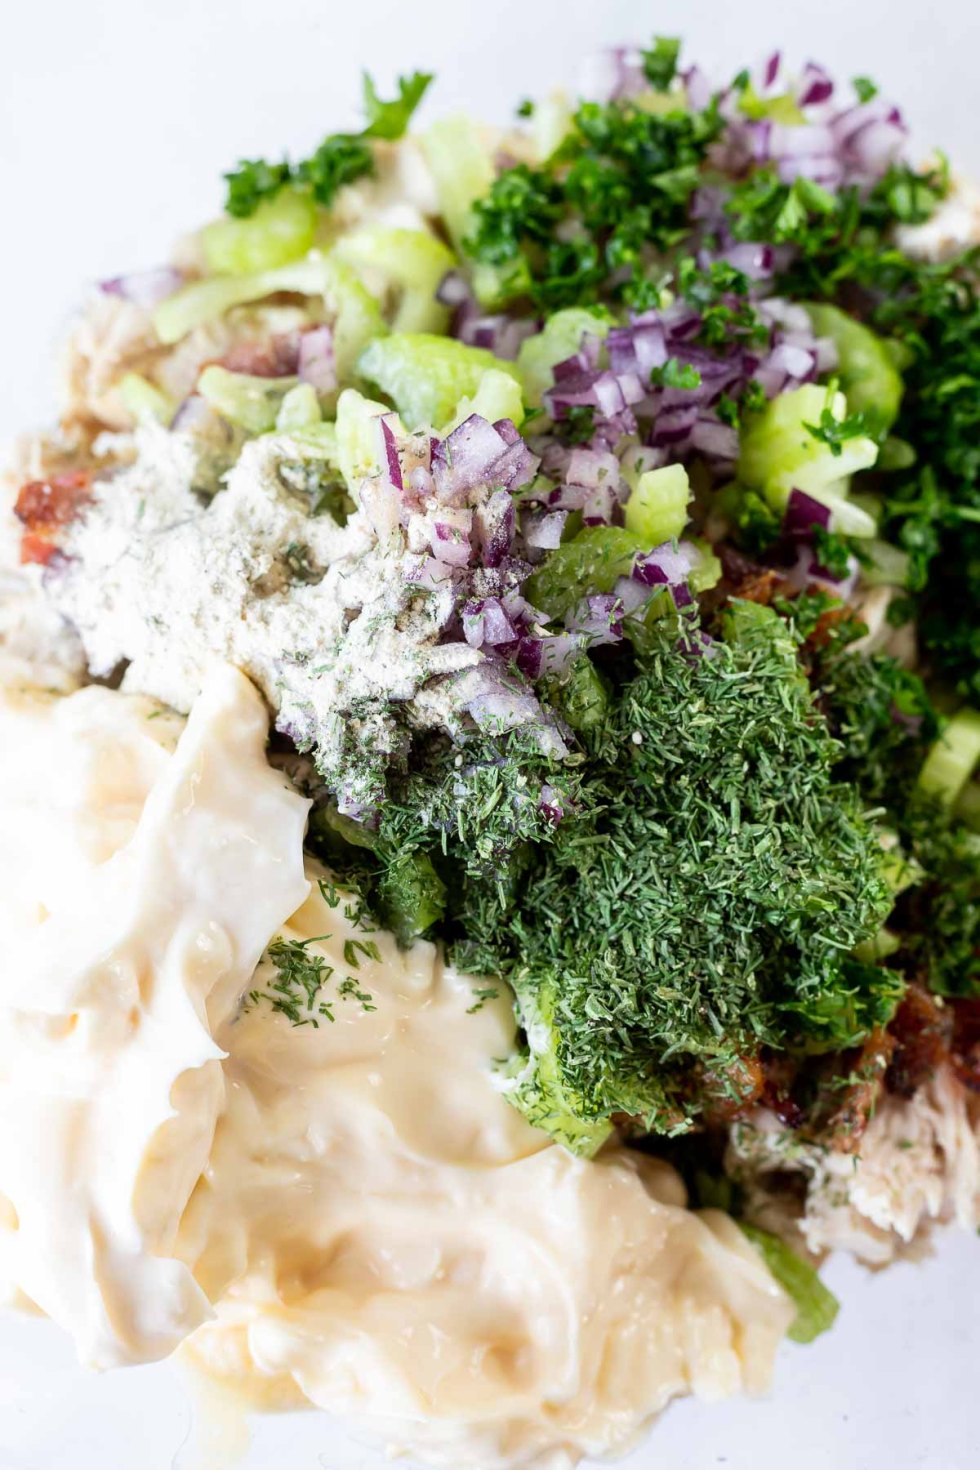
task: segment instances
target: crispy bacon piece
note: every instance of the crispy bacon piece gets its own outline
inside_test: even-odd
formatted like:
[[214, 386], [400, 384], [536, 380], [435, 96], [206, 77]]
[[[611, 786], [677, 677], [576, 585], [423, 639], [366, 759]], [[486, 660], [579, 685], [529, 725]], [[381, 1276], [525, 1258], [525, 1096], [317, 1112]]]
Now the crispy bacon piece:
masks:
[[861, 1139], [874, 1112], [883, 1089], [885, 1076], [895, 1047], [894, 1038], [881, 1028], [876, 1028], [854, 1054], [844, 1087], [834, 1097], [832, 1111], [817, 1135], [838, 1152], [853, 1153], [857, 1151]]
[[61, 555], [59, 549], [55, 543], [35, 533], [25, 532], [21, 539], [20, 550], [20, 565], [26, 565], [35, 564], [45, 566], [49, 565], [53, 560]]
[[764, 1086], [761, 1100], [780, 1120], [786, 1126], [795, 1130], [801, 1126], [805, 1117], [804, 1110], [794, 1096], [799, 1068], [797, 1062], [789, 1056], [764, 1050], [763, 1055]]
[[723, 577], [717, 589], [719, 605], [731, 599], [739, 599], [769, 605], [783, 588], [784, 578], [777, 570], [759, 565], [732, 548], [723, 546], [718, 548], [723, 570]]
[[853, 610], [847, 605], [843, 603], [826, 608], [820, 615], [804, 644], [804, 650], [819, 651], [826, 647], [831, 640], [837, 625], [853, 615]]
[[48, 565], [59, 552], [56, 538], [58, 532], [73, 521], [80, 509], [91, 497], [91, 476], [84, 471], [72, 471], [43, 480], [31, 481], [22, 486], [14, 506], [15, 515], [25, 527], [20, 550], [20, 563]]
[[765, 1079], [759, 1054], [745, 1054], [731, 1065], [715, 1070], [705, 1069], [701, 1079], [705, 1121], [710, 1127], [733, 1122], [747, 1113], [762, 1099]]
[[949, 1059], [953, 1025], [953, 1010], [918, 983], [911, 983], [888, 1029], [895, 1042], [895, 1048], [886, 1075], [886, 1085], [891, 1092], [904, 1098], [911, 1098], [917, 1090], [931, 1079], [939, 1067]]
[[30, 481], [21, 488], [14, 507], [16, 515], [29, 531], [45, 534], [70, 523], [81, 505], [90, 499], [91, 481], [88, 472], [75, 471], [53, 476], [47, 480]]
[[953, 1016], [951, 1050], [950, 1055], [954, 1072], [962, 1084], [971, 1091], [980, 1093], [980, 999], [953, 999], [948, 1004]]

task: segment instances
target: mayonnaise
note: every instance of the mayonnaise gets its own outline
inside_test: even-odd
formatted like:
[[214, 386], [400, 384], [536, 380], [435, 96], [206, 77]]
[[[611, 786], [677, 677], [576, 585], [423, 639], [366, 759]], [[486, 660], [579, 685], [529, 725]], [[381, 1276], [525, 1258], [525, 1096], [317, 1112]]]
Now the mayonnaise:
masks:
[[82, 1361], [101, 1367], [165, 1356], [211, 1311], [207, 1298], [171, 1248], [184, 1206], [205, 1164], [224, 1091], [220, 1052], [210, 1030], [237, 1003], [271, 933], [305, 895], [301, 845], [307, 806], [265, 762], [266, 713], [256, 692], [239, 673], [224, 669], [210, 681], [172, 755], [173, 720], [152, 704], [92, 688], [60, 700], [9, 693], [0, 705], [2, 848], [0, 887], [0, 1108], [6, 1121], [0, 1133], [0, 1279], [73, 1333]]
[[[667, 1166], [614, 1146], [593, 1163], [573, 1158], [528, 1125], [498, 1091], [494, 1063], [512, 1050], [515, 1024], [506, 994], [477, 1006], [473, 982], [450, 969], [430, 943], [400, 951], [389, 936], [358, 928], [346, 898], [303, 877], [302, 836], [306, 805], [265, 762], [266, 711], [243, 676], [227, 669], [210, 677], [186, 727], [146, 700], [93, 688], [59, 699], [8, 693], [0, 703], [0, 817], [5, 835], [0, 911], [0, 1106], [18, 1124], [0, 1137], [0, 1279], [72, 1331], [83, 1359], [101, 1366], [162, 1356], [184, 1339], [189, 1359], [258, 1404], [313, 1403], [438, 1466], [558, 1466], [625, 1447], [672, 1396], [692, 1390], [706, 1397], [762, 1387], [792, 1309], [740, 1233], [724, 1216], [687, 1212], [679, 1179]], [[321, 969], [322, 989], [299, 1015], [275, 1010], [282, 973], [275, 938]]]

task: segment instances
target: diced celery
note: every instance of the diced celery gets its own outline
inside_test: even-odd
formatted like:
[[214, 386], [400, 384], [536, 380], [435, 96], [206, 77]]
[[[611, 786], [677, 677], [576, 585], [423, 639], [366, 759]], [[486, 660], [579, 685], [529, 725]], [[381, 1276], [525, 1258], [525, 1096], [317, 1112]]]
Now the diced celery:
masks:
[[694, 538], [692, 543], [698, 551], [698, 558], [690, 574], [688, 581], [691, 592], [697, 594], [715, 587], [721, 579], [723, 572], [721, 560], [714, 551], [711, 543], [702, 538]]
[[606, 685], [589, 657], [584, 655], [574, 661], [565, 677], [555, 682], [549, 689], [549, 695], [565, 722], [576, 731], [592, 729], [602, 724], [609, 707], [609, 695]]
[[543, 163], [549, 159], [568, 135], [572, 127], [572, 110], [567, 95], [561, 91], [556, 91], [547, 98], [536, 102], [531, 120], [530, 130], [538, 160]]
[[521, 387], [510, 372], [495, 368], [484, 371], [474, 396], [461, 399], [451, 420], [439, 431], [444, 435], [471, 415], [476, 414], [493, 423], [501, 419], [509, 419], [517, 428], [522, 424], [524, 417], [523, 397]]
[[612, 590], [617, 579], [630, 573], [634, 559], [647, 545], [631, 531], [621, 527], [598, 526], [585, 528], [572, 540], [557, 547], [527, 581], [526, 588], [529, 601], [551, 617], [560, 617], [577, 605], [589, 592], [608, 593]]
[[793, 95], [788, 92], [765, 98], [761, 97], [751, 83], [741, 91], [738, 103], [739, 110], [753, 121], [766, 119], [787, 126], [798, 126], [804, 124], [807, 120]]
[[331, 804], [315, 807], [311, 813], [309, 821], [309, 834], [319, 855], [329, 861], [349, 859], [351, 848], [372, 851], [377, 849], [378, 842], [377, 835], [367, 823], [359, 822], [340, 812]]
[[860, 506], [843, 494], [835, 494], [825, 490], [812, 490], [808, 492], [831, 511], [830, 529], [842, 535], [863, 539], [874, 537], [877, 530], [877, 522]]
[[315, 390], [311, 384], [303, 382], [290, 389], [283, 398], [276, 419], [276, 428], [281, 431], [305, 430], [318, 426], [322, 422], [319, 401]]
[[338, 470], [340, 469], [337, 429], [336, 424], [331, 422], [318, 422], [309, 426], [297, 426], [289, 430], [291, 436], [312, 457], [322, 459]]
[[797, 1314], [786, 1335], [793, 1341], [804, 1344], [812, 1341], [832, 1326], [839, 1312], [839, 1305], [835, 1297], [821, 1281], [815, 1269], [779, 1238], [746, 1222], [737, 1221], [743, 1232], [759, 1251], [772, 1275], [797, 1307]]
[[446, 332], [451, 311], [436, 299], [436, 293], [444, 277], [457, 263], [454, 255], [444, 243], [426, 231], [372, 226], [339, 238], [333, 254], [362, 274], [369, 291], [376, 283], [378, 296], [390, 285], [398, 289], [399, 297], [391, 324], [394, 332]]
[[910, 558], [908, 554], [888, 542], [876, 538], [869, 541], [862, 547], [861, 578], [864, 583], [871, 586], [883, 585], [903, 587], [907, 584]]
[[880, 837], [883, 854], [880, 870], [880, 875], [893, 897], [897, 898], [902, 892], [922, 881], [924, 870], [915, 857], [905, 852], [900, 844], [897, 834], [888, 829], [882, 829]]
[[916, 453], [911, 444], [897, 437], [889, 435], [883, 442], [880, 449], [876, 469], [885, 472], [897, 471], [913, 467], [916, 461]]
[[966, 706], [952, 716], [927, 756], [919, 775], [918, 782], [920, 789], [947, 806], [954, 806], [980, 760], [980, 712]]
[[663, 643], [659, 625], [668, 617], [676, 617], [676, 605], [669, 590], [665, 587], [651, 593], [649, 600], [624, 619], [624, 635], [640, 655], [650, 653]]
[[175, 411], [175, 404], [162, 390], [141, 375], [131, 372], [123, 375], [118, 384], [119, 395], [126, 412], [138, 423], [152, 421], [168, 424], [172, 421]]
[[966, 783], [958, 797], [955, 806], [955, 816], [974, 833], [980, 833], [980, 781], [973, 780]]
[[285, 396], [296, 384], [296, 378], [267, 378], [232, 372], [216, 364], [205, 367], [198, 380], [197, 390], [223, 417], [253, 434], [266, 433], [274, 428]]
[[876, 463], [877, 447], [873, 440], [862, 435], [843, 440], [836, 455], [830, 445], [815, 437], [806, 426], [819, 423], [826, 409], [839, 422], [846, 417], [848, 404], [843, 394], [816, 385], [805, 385], [798, 389], [778, 395], [748, 421], [741, 434], [738, 477], [743, 486], [760, 490], [775, 510], [783, 511], [794, 487], [819, 500], [831, 510], [831, 529], [862, 538], [874, 536], [877, 525], [867, 513], [847, 501], [848, 477]]
[[317, 222], [316, 205], [310, 196], [287, 187], [260, 203], [254, 214], [246, 218], [222, 218], [205, 227], [201, 237], [206, 264], [212, 273], [244, 276], [280, 267], [305, 256], [314, 244]]
[[485, 144], [475, 123], [465, 115], [442, 119], [433, 124], [421, 138], [422, 147], [435, 180], [442, 215], [457, 251], [462, 252], [465, 240], [473, 228], [472, 205], [489, 193], [495, 176], [493, 161], [489, 147]]
[[[337, 409], [336, 432], [336, 453], [338, 466], [349, 488], [354, 492], [358, 482], [381, 471], [381, 442], [376, 421], [378, 417], [392, 412], [387, 405], [368, 399], [354, 389], [348, 389], [340, 394]], [[401, 425], [396, 423], [396, 432], [402, 433]]]
[[482, 307], [489, 310], [500, 310], [527, 293], [531, 282], [530, 273], [526, 263], [522, 257], [503, 265], [496, 265], [485, 262], [476, 262], [471, 269], [471, 282], [474, 294]]
[[388, 867], [379, 885], [377, 896], [381, 919], [402, 944], [408, 944], [443, 916], [446, 905], [446, 888], [427, 854], [421, 852], [402, 856]]
[[394, 334], [371, 343], [358, 361], [358, 372], [391, 398], [409, 426], [439, 425], [448, 421], [462, 398], [476, 394], [485, 373], [492, 368], [504, 373], [507, 367], [487, 351], [466, 345], [455, 340], [427, 334]]
[[850, 410], [863, 413], [870, 432], [878, 439], [883, 439], [897, 417], [903, 390], [902, 379], [884, 342], [870, 329], [837, 307], [823, 303], [812, 303], [805, 306], [817, 335], [831, 338], [837, 350], [839, 363], [838, 376]]
[[882, 927], [874, 936], [856, 946], [852, 953], [855, 958], [866, 964], [878, 964], [902, 947], [902, 939], [886, 927]]
[[330, 256], [324, 262], [322, 295], [328, 312], [333, 318], [333, 344], [336, 373], [341, 386], [353, 379], [358, 360], [365, 348], [371, 341], [387, 332], [378, 302], [366, 289], [350, 266]]
[[541, 407], [543, 392], [553, 385], [553, 367], [578, 352], [584, 334], [588, 332], [603, 338], [608, 332], [611, 324], [609, 319], [597, 312], [582, 308], [573, 307], [561, 310], [549, 317], [542, 331], [523, 342], [518, 354], [517, 368], [523, 382], [526, 400], [531, 407]]
[[580, 1100], [569, 1094], [563, 1077], [558, 1050], [558, 1037], [554, 1022], [555, 995], [553, 985], [541, 985], [534, 993], [518, 984], [517, 991], [519, 1012], [528, 1043], [528, 1055], [514, 1058], [507, 1068], [502, 1086], [503, 1093], [533, 1126], [543, 1130], [572, 1153], [584, 1157], [592, 1157], [613, 1132], [612, 1124], [607, 1121], [582, 1119]]
[[688, 504], [691, 498], [691, 489], [686, 469], [680, 465], [671, 465], [658, 469], [646, 471], [640, 475], [625, 507], [625, 527], [651, 547], [680, 537], [688, 520]]
[[349, 381], [356, 360], [369, 341], [387, 331], [378, 304], [345, 262], [313, 252], [303, 260], [280, 268], [240, 277], [213, 277], [190, 283], [156, 307], [153, 320], [158, 337], [164, 344], [172, 345], [195, 328], [215, 320], [234, 307], [260, 300], [281, 291], [322, 298], [328, 315], [333, 318], [334, 352], [339, 381]]

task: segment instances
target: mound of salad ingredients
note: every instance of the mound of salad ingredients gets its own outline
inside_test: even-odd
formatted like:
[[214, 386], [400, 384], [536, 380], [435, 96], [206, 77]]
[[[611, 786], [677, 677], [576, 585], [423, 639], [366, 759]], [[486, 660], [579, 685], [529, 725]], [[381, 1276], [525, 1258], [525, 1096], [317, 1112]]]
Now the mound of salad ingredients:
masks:
[[[43, 664], [52, 687], [104, 682], [188, 712], [216, 664], [237, 665], [272, 709], [271, 761], [312, 801], [306, 849], [355, 899], [361, 928], [435, 940], [471, 986], [473, 1011], [513, 998], [519, 1038], [495, 1078], [510, 1104], [572, 1153], [591, 1158], [614, 1136], [676, 1165], [696, 1202], [730, 1210], [802, 1308], [794, 1331], [805, 1339], [831, 1322], [835, 1306], [803, 1258], [843, 1244], [868, 1261], [887, 1261], [933, 1218], [976, 1225], [980, 1206], [980, 424], [980, 205], [939, 156], [913, 163], [902, 115], [865, 76], [840, 85], [814, 63], [791, 75], [776, 55], [719, 86], [664, 38], [611, 56], [590, 100], [525, 102], [507, 131], [453, 117], [407, 131], [432, 78], [416, 72], [386, 101], [366, 77], [364, 128], [328, 136], [305, 160], [245, 160], [227, 175], [226, 213], [180, 245], [172, 265], [106, 282], [70, 343], [61, 430], [24, 446], [14, 504], [22, 582], [3, 609], [6, 665]], [[279, 945], [249, 1003], [311, 1030], [330, 1026], [339, 976], [295, 945]]]

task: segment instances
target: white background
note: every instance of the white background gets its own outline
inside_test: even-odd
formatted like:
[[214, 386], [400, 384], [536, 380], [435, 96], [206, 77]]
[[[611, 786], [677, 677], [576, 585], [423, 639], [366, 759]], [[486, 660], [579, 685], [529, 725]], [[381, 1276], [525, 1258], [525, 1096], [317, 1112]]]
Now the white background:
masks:
[[[901, 104], [922, 148], [940, 143], [966, 171], [980, 175], [980, 130], [977, 126], [980, 16], [977, 0], [825, 0], [808, 5], [781, 0], [504, 0], [478, 5], [456, 0], [0, 0], [0, 280], [2, 284], [0, 441], [53, 413], [49, 390], [51, 349], [88, 281], [161, 260], [172, 237], [220, 207], [220, 173], [241, 157], [303, 151], [329, 130], [355, 125], [362, 66], [387, 86], [399, 70], [437, 71], [426, 114], [468, 107], [502, 121], [515, 100], [562, 83], [574, 87], [581, 58], [598, 44], [683, 32], [688, 54], [728, 74], [777, 44], [795, 61], [818, 58], [841, 77], [869, 73]], [[976, 1406], [980, 1360], [980, 1244], [966, 1237], [948, 1237], [936, 1259], [873, 1277], [842, 1261], [828, 1275], [845, 1302], [839, 1326], [814, 1346], [782, 1350], [772, 1399], [762, 1405], [680, 1406], [668, 1413], [645, 1450], [628, 1463], [638, 1470], [973, 1470], [979, 1459]], [[192, 1411], [177, 1375], [167, 1366], [94, 1380], [74, 1368], [68, 1346], [43, 1322], [0, 1322], [0, 1470], [220, 1470], [213, 1454], [194, 1467], [185, 1448]], [[337, 1470], [376, 1465], [373, 1456], [348, 1449], [322, 1418], [302, 1417], [256, 1425], [245, 1470]]]

